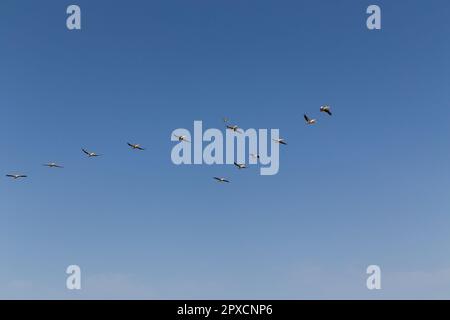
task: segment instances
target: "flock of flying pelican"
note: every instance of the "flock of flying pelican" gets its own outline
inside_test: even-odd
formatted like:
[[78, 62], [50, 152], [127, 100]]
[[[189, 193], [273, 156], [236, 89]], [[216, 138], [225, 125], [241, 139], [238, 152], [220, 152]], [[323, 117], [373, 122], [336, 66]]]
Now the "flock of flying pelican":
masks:
[[[326, 113], [330, 116], [332, 115], [331, 108], [329, 105], [324, 105], [320, 107], [320, 112]], [[241, 129], [236, 125], [228, 125], [227, 123], [226, 128], [230, 130], [231, 130], [236, 133], [242, 133]], [[304, 114], [304, 118], [307, 124], [308, 125], [312, 125], [317, 123], [317, 121], [318, 120], [309, 118], [307, 114]], [[212, 178], [221, 183], [230, 183], [230, 180], [224, 177], [214, 177]], [[244, 169], [248, 167], [244, 164], [242, 164], [235, 162], [234, 161], [234, 165], [239, 169]], [[275, 142], [283, 145], [287, 145], [286, 141], [284, 139], [278, 138], [280, 139], [273, 139]], [[250, 154], [251, 157], [258, 159], [260, 158], [260, 156], [256, 154]], [[180, 141], [186, 141], [183, 136], [180, 137], [176, 136], [179, 140]], [[228, 123], [229, 119], [227, 118], [223, 118], [224, 122]]]
[[[226, 124], [226, 128], [236, 133], [242, 133], [242, 130], [236, 125], [232, 125], [228, 124], [229, 118], [223, 118], [223, 120]], [[29, 177], [24, 174], [7, 174], [6, 177], [16, 180]], [[313, 125], [317, 123], [318, 120], [308, 117], [307, 113], [303, 115], [307, 125]], [[82, 152], [89, 158], [102, 156], [101, 155], [87, 150], [82, 148]], [[331, 109], [329, 105], [324, 105], [320, 107], [320, 112], [327, 113], [330, 117], [332, 114]], [[64, 167], [54, 162], [50, 162], [42, 165], [49, 168], [57, 168], [62, 169]], [[144, 151], [145, 149], [139, 144], [128, 143], [127, 144], [131, 149], [136, 150]], [[221, 183], [230, 183], [229, 179], [222, 177], [213, 177], [213, 179]], [[186, 142], [190, 143], [186, 136], [181, 136], [173, 135], [181, 142]], [[245, 164], [234, 162], [234, 164], [239, 170], [247, 168]], [[276, 142], [283, 145], [287, 145], [286, 141], [280, 138], [278, 139], [272, 139]], [[254, 158], [259, 159], [259, 155], [255, 154], [250, 154]]]

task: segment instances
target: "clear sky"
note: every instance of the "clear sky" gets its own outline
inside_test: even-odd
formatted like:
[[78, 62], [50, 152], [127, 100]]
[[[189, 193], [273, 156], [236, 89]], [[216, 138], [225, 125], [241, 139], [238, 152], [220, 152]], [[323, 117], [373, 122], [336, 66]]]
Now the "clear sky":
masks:
[[[158, 299], [237, 298], [375, 298], [450, 298], [450, 179], [449, 124], [450, 44], [449, 1], [359, 1], [239, 0], [66, 1], [4, 0], [0, 1], [0, 173], [0, 298], [154, 298]], [[280, 148], [280, 172], [273, 176], [260, 176], [256, 166], [240, 171], [232, 166], [174, 166], [170, 159], [172, 129], [193, 127], [193, 120], [202, 120], [205, 128], [223, 128], [222, 116], [227, 116], [243, 128], [277, 128], [289, 144]], [[76, 2], [82, 9], [82, 31], [66, 30], [66, 6]], [[369, 31], [366, 27], [366, 7], [372, 3], [382, 6], [382, 31]], [[82, 268], [82, 291], [67, 291], [65, 268], [74, 263]], [[382, 291], [369, 291], [366, 287], [366, 266], [375, 264], [382, 268]], [[26, 180], [12, 181], [3, 176], [13, 171], [30, 175]], [[319, 119], [316, 126], [306, 126], [302, 117], [305, 112]], [[125, 142], [141, 143], [147, 150], [133, 153]], [[332, 105], [333, 117], [318, 113], [321, 104]], [[89, 160], [81, 151], [82, 147], [104, 154]], [[41, 164], [54, 161], [66, 166], [61, 170], [44, 168]], [[215, 183], [212, 176], [229, 176], [231, 184]]]

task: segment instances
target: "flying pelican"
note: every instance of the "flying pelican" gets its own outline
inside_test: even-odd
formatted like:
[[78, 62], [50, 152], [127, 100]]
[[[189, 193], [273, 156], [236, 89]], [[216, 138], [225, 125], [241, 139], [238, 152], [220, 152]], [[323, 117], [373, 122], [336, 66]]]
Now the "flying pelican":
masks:
[[26, 178], [27, 176], [28, 175], [16, 174], [8, 174], [5, 176], [13, 179], [16, 180], [20, 178]]
[[42, 165], [50, 168], [63, 168], [63, 166], [61, 166], [53, 162], [51, 163], [44, 164]]
[[135, 144], [127, 143], [129, 147], [130, 146], [132, 149], [137, 150], [135, 149], [142, 150], [146, 150], [139, 145], [140, 144]]
[[239, 130], [241, 129], [236, 125], [227, 125], [226, 127], [234, 132], [241, 133], [243, 133]]
[[287, 145], [287, 143], [283, 140], [285, 139], [274, 139], [272, 140], [280, 144]]
[[331, 116], [332, 114], [330, 106], [326, 105], [324, 105], [320, 107], [320, 112], [324, 112]]
[[234, 165], [239, 169], [244, 169], [248, 167], [244, 164], [239, 164], [236, 162], [234, 162]]
[[89, 157], [97, 157], [101, 155], [94, 153], [96, 152], [90, 152], [84, 149], [81, 150]]
[[183, 136], [174, 135], [180, 142], [182, 141], [189, 142], [191, 142], [186, 139], [186, 136], [182, 135]]
[[316, 119], [311, 119], [305, 114], [304, 113], [304, 118], [307, 123], [307, 124], [311, 125], [316, 123]]
[[214, 177], [214, 179], [221, 183], [230, 183], [230, 181], [224, 178], [220, 177]]

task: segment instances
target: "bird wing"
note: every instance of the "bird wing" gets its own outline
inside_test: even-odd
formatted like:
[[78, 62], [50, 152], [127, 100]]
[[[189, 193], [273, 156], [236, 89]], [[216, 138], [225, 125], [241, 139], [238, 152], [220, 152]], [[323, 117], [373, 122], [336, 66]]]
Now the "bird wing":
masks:
[[90, 154], [87, 150], [83, 149], [82, 150], [85, 154], [90, 155]]
[[131, 147], [134, 147], [134, 145], [128, 142], [127, 141], [127, 145]]
[[308, 123], [310, 119], [309, 118], [305, 113], [304, 116], [304, 118]]
[[9, 174], [7, 174], [6, 177], [10, 177], [13, 178], [16, 176]]

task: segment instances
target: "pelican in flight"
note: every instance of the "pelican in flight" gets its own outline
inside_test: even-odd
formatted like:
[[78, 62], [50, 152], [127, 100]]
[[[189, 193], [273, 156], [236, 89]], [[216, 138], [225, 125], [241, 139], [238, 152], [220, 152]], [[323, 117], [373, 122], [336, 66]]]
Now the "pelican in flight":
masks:
[[287, 145], [287, 143], [283, 140], [285, 139], [280, 139], [282, 138], [278, 139], [274, 139], [272, 140], [278, 143], [283, 145]]
[[139, 145], [141, 144], [135, 144], [127, 143], [128, 147], [129, 146], [134, 150], [146, 150]]
[[304, 113], [304, 118], [308, 125], [312, 125], [316, 123], [317, 122], [316, 119], [311, 119], [305, 114]]
[[191, 142], [187, 140], [186, 136], [182, 135], [183, 136], [174, 135], [180, 142], [182, 141], [187, 142]]
[[96, 152], [90, 152], [84, 149], [81, 150], [89, 157], [97, 157], [101, 155], [94, 153]]
[[228, 130], [229, 129], [236, 133], [236, 132], [238, 133], [242, 133], [240, 129], [237, 125], [228, 125], [226, 126]]
[[244, 169], [248, 167], [244, 164], [240, 164], [236, 162], [234, 162], [234, 165], [239, 169]]
[[16, 180], [22, 178], [27, 178], [27, 175], [17, 174], [8, 174], [5, 176], [13, 179]]
[[330, 106], [326, 105], [324, 105], [320, 107], [320, 112], [324, 112], [331, 116], [332, 114]]
[[50, 168], [63, 168], [63, 166], [61, 166], [53, 162], [51, 163], [44, 164], [42, 165]]
[[222, 177], [214, 177], [214, 179], [221, 183], [230, 183], [230, 181]]

